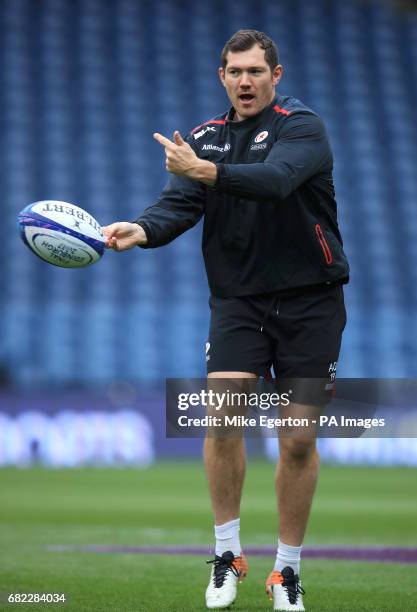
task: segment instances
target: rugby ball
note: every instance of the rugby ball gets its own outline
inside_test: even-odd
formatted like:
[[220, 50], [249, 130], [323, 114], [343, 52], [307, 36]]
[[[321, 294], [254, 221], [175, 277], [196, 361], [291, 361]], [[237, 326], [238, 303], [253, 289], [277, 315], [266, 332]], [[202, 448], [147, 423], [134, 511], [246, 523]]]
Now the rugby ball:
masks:
[[105, 249], [105, 240], [99, 223], [87, 212], [76, 205], [65, 202], [49, 200], [31, 203], [18, 214], [18, 226], [22, 240], [30, 250], [43, 260], [53, 265], [68, 268], [81, 268], [97, 262], [103, 254]]

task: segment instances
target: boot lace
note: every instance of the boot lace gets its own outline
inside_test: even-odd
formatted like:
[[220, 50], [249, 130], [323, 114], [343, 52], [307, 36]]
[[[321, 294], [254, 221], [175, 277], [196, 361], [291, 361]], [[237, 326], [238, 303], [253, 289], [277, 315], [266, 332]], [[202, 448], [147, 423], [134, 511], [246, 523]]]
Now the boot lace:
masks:
[[300, 586], [299, 581], [299, 575], [294, 575], [290, 577], [283, 576], [285, 577], [282, 583], [282, 587], [286, 590], [289, 602], [292, 604], [297, 604], [298, 594], [305, 595], [304, 589]]
[[236, 577], [239, 577], [239, 572], [235, 566], [233, 565], [234, 557], [233, 553], [224, 553], [220, 558], [217, 554], [213, 560], [208, 560], [206, 564], [214, 564], [213, 580], [215, 588], [221, 588], [228, 573], [228, 572], [232, 572]]

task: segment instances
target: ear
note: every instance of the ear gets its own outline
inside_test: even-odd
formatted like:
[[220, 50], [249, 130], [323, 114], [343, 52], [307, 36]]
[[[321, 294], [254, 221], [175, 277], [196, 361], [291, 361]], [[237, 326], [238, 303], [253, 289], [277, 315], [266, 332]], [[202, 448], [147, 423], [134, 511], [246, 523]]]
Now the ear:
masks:
[[218, 72], [219, 77], [221, 82], [224, 87], [225, 85], [225, 71], [223, 67], [219, 67]]
[[272, 74], [273, 85], [275, 86], [278, 84], [282, 77], [283, 73], [283, 66], [281, 65], [277, 65], [274, 70]]

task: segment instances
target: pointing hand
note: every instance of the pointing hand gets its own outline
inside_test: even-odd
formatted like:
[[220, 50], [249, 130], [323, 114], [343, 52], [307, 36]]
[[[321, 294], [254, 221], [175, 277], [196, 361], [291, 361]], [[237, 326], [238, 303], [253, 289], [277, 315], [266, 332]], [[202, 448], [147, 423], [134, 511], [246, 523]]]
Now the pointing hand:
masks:
[[189, 144], [184, 141], [179, 131], [175, 131], [173, 135], [173, 141], [158, 133], [154, 133], [154, 138], [165, 148], [166, 160], [166, 169], [170, 172], [179, 175], [183, 175], [193, 177], [193, 172], [198, 165], [200, 161], [199, 159]]

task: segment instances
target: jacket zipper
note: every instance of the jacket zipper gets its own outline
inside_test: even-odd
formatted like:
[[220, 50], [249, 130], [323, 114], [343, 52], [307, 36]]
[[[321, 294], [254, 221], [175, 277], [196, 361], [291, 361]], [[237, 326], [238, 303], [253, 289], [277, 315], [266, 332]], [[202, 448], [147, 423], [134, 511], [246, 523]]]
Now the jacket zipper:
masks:
[[332, 255], [321, 227], [319, 224], [316, 224], [315, 227], [316, 234], [319, 241], [324, 254], [326, 263], [327, 265], [331, 265], [333, 261]]

